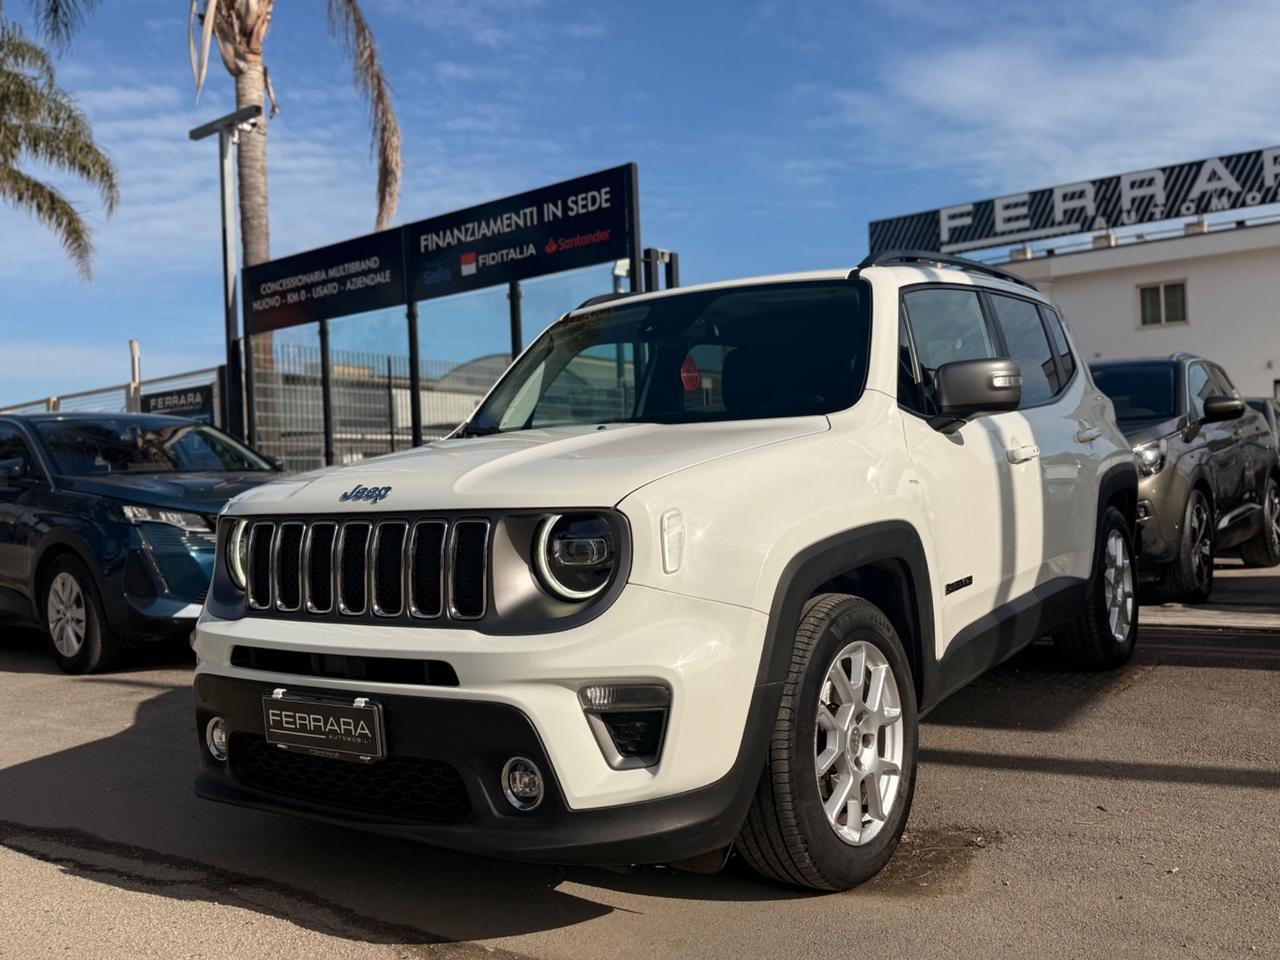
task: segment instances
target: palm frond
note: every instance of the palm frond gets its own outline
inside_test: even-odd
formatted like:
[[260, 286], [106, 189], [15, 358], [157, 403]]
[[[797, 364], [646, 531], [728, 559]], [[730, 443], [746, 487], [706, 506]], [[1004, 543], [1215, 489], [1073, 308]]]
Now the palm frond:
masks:
[[86, 18], [99, 4], [101, 0], [33, 0], [32, 4], [35, 20], [41, 34], [56, 48], [62, 49], [68, 45], [73, 34], [82, 25]]
[[371, 135], [371, 151], [376, 156], [378, 172], [376, 229], [385, 229], [396, 212], [403, 163], [400, 127], [395, 114], [390, 88], [379, 60], [376, 43], [357, 0], [328, 0], [327, 12], [331, 33], [342, 40], [345, 49], [352, 58], [354, 83], [358, 91], [366, 100], [370, 109]]
[[57, 190], [13, 167], [0, 167], [0, 196], [29, 212], [38, 221], [54, 232], [84, 280], [92, 280], [92, 262], [93, 248], [90, 229], [74, 206]]
[[110, 159], [92, 140], [73, 128], [53, 126], [27, 126], [20, 131], [18, 139], [22, 153], [45, 164], [77, 176], [98, 189], [104, 209], [109, 214], [113, 214], [119, 200], [119, 185], [117, 173]]
[[15, 24], [0, 20], [0, 63], [4, 69], [25, 71], [34, 74], [41, 83], [50, 86], [54, 83], [54, 70], [52, 60], [48, 53], [35, 42], [27, 38], [21, 29]]

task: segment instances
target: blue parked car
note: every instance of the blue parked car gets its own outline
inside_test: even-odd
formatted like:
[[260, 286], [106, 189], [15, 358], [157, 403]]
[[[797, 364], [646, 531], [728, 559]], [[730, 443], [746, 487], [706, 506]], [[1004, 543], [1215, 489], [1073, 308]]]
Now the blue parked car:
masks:
[[209, 425], [181, 418], [148, 415], [50, 414], [0, 416], [0, 621], [35, 623], [48, 629], [52, 655], [64, 672], [85, 673], [107, 669], [131, 644], [189, 634], [211, 581], [215, 549], [215, 517], [228, 499], [279, 474], [279, 465]]

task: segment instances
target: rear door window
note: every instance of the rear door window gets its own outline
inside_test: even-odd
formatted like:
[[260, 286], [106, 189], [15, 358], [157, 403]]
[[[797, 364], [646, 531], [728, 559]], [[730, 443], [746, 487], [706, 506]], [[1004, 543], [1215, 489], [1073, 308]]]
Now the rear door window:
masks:
[[1022, 377], [1022, 407], [1028, 407], [1046, 402], [1058, 393], [1061, 385], [1055, 355], [1036, 304], [1030, 301], [991, 293], [991, 302], [1010, 357], [1018, 361]]
[[1057, 353], [1062, 374], [1063, 385], [1070, 381], [1076, 368], [1076, 362], [1070, 348], [1062, 321], [1055, 310], [1041, 305], [1040, 309], [1051, 331]]

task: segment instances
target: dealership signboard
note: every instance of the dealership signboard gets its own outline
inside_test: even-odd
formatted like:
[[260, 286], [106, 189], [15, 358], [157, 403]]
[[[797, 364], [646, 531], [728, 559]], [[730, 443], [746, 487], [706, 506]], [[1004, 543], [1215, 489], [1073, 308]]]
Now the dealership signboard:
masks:
[[638, 257], [638, 205], [636, 165], [628, 164], [462, 210], [244, 269], [245, 330], [251, 334], [390, 307], [620, 259]]
[[1280, 146], [1054, 186], [870, 223], [870, 253], [899, 249], [951, 253], [1023, 243], [1072, 234], [1102, 231], [1132, 225], [1280, 202]]
[[141, 394], [141, 408], [144, 413], [184, 417], [209, 423], [213, 423], [214, 407], [214, 392], [211, 383], [183, 388], [151, 393]]

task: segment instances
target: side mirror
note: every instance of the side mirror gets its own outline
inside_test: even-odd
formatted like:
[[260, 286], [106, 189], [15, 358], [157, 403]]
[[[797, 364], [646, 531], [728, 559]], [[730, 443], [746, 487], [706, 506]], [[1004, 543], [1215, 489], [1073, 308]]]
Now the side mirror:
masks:
[[960, 419], [982, 415], [1017, 410], [1021, 403], [1022, 379], [1018, 361], [1008, 358], [997, 358], [960, 361], [943, 364], [934, 373], [935, 390], [939, 413], [943, 416]]
[[263, 459], [274, 469], [278, 471], [282, 471], [286, 468], [282, 459], [274, 456], [262, 455]]
[[32, 483], [28, 462], [24, 457], [14, 457], [12, 458], [0, 459], [0, 485], [9, 487], [26, 486]]
[[1228, 421], [1238, 419], [1244, 415], [1246, 408], [1244, 401], [1226, 396], [1214, 396], [1205, 400], [1203, 422], [1210, 423]]

